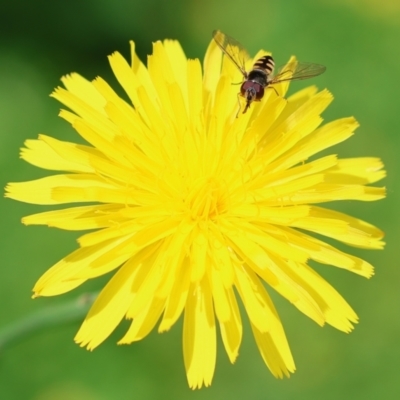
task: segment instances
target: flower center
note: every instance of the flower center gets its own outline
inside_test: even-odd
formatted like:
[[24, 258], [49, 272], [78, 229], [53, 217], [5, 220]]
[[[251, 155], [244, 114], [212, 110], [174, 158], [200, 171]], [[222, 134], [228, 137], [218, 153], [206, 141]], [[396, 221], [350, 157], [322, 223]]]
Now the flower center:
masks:
[[185, 200], [185, 203], [189, 210], [193, 220], [203, 219], [201, 220], [214, 219], [226, 210], [225, 192], [222, 187], [219, 181], [213, 178], [203, 178], [195, 182]]

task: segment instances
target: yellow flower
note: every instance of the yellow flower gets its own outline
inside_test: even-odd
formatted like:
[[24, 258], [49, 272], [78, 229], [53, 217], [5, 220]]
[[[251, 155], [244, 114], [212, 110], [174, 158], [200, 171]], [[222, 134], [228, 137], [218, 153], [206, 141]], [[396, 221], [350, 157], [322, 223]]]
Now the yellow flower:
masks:
[[315, 154], [349, 138], [358, 125], [354, 118], [344, 118], [322, 125], [321, 114], [333, 99], [329, 91], [308, 87], [285, 100], [288, 82], [277, 83], [274, 90], [267, 90], [264, 98], [238, 117], [237, 84], [242, 77], [233, 64], [223, 58], [220, 50], [213, 41], [206, 52], [203, 71], [199, 59], [188, 60], [177, 41], [155, 42], [147, 67], [136, 56], [133, 42], [131, 65], [117, 52], [109, 57], [112, 70], [129, 98], [127, 103], [101, 78], [89, 81], [74, 73], [61, 79], [66, 89], [58, 87], [52, 95], [72, 111], [62, 110], [60, 114], [89, 144], [80, 145], [40, 135], [38, 140], [27, 140], [21, 154], [24, 160], [41, 168], [67, 172], [32, 181], [8, 184], [6, 196], [24, 202], [47, 205], [56, 205], [74, 202], [87, 204], [28, 216], [23, 219], [24, 224], [41, 224], [68, 230], [94, 230], [79, 237], [80, 248], [57, 263], [41, 277], [34, 287], [34, 297], [59, 295], [78, 287], [86, 281], [113, 271], [113, 276], [98, 296], [75, 338], [80, 345], [92, 350], [105, 340], [124, 317], [133, 322], [119, 343], [124, 344], [143, 339], [158, 323], [158, 332], [168, 331], [183, 313], [183, 352], [188, 381], [191, 388], [210, 386], [215, 368], [218, 324], [224, 346], [231, 363], [237, 358], [242, 336], [242, 322], [238, 304], [240, 299], [249, 318], [254, 336], [262, 357], [274, 376], [280, 377], [296, 370], [280, 319], [264, 284], [278, 292], [319, 325], [327, 323], [344, 332], [350, 332], [357, 315], [341, 296], [306, 263], [310, 260], [345, 269], [365, 277], [373, 275], [373, 267], [365, 261], [337, 249], [311, 234], [316, 233], [356, 247], [378, 249], [383, 247], [382, 232], [370, 224], [339, 212], [320, 207], [319, 203], [341, 200], [373, 201], [384, 197], [384, 189], [368, 186], [384, 177], [381, 160], [374, 158], [339, 159], [335, 154], [316, 158]]

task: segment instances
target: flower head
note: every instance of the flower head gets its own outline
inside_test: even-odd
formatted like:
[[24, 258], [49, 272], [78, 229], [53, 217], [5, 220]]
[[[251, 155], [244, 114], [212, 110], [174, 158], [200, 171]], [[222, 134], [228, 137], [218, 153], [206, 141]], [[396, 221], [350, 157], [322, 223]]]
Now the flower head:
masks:
[[101, 78], [89, 81], [75, 73], [61, 78], [65, 88], [58, 88], [51, 95], [72, 111], [62, 110], [60, 114], [89, 144], [80, 145], [40, 135], [38, 140], [27, 140], [21, 154], [23, 159], [41, 168], [63, 172], [33, 181], [8, 184], [6, 196], [24, 202], [47, 205], [89, 203], [28, 216], [23, 219], [24, 224], [42, 224], [67, 230], [93, 230], [79, 238], [80, 248], [67, 256], [42, 275], [34, 287], [34, 296], [55, 296], [69, 291], [89, 280], [113, 271], [112, 277], [100, 293], [75, 338], [80, 345], [92, 350], [107, 338], [124, 317], [131, 320], [131, 325], [119, 343], [127, 344], [142, 339], [158, 324], [158, 332], [168, 331], [183, 313], [183, 352], [189, 385], [193, 388], [211, 385], [216, 359], [217, 323], [228, 358], [233, 363], [237, 357], [242, 337], [242, 322], [237, 300], [242, 302], [262, 357], [274, 376], [280, 377], [296, 370], [280, 319], [267, 291], [273, 289], [322, 327], [326, 323], [348, 333], [357, 321], [356, 314], [339, 293], [307, 264], [309, 260], [345, 269], [365, 277], [373, 275], [372, 265], [324, 242], [321, 235], [359, 248], [382, 249], [382, 232], [366, 222], [323, 207], [321, 203], [342, 200], [374, 201], [384, 197], [384, 189], [368, 185], [383, 178], [382, 163], [376, 158], [339, 159], [335, 154], [316, 158], [317, 153], [349, 138], [358, 125], [354, 118], [344, 118], [322, 125], [321, 114], [333, 99], [330, 92], [309, 87], [286, 99], [289, 82], [282, 82], [267, 90], [263, 99], [238, 117], [237, 85], [240, 74], [231, 62], [223, 60], [220, 50], [213, 41], [207, 50], [203, 69], [198, 59], [188, 60], [177, 41], [155, 42], [146, 67], [137, 57], [132, 43], [132, 59], [130, 64], [117, 52], [109, 57], [112, 70], [129, 98], [126, 102]]

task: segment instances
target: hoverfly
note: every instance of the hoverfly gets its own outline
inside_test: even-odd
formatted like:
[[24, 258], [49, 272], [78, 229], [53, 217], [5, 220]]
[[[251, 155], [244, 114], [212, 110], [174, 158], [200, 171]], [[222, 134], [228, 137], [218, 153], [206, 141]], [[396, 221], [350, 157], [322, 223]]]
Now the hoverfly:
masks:
[[307, 79], [322, 74], [326, 68], [322, 65], [311, 63], [301, 63], [295, 62], [280, 69], [278, 73], [274, 76], [273, 75], [275, 64], [272, 56], [264, 56], [260, 58], [253, 64], [253, 67], [248, 73], [245, 68], [245, 63], [250, 57], [248, 53], [240, 43], [231, 37], [216, 29], [213, 33], [213, 38], [223, 52], [236, 66], [241, 72], [243, 76], [243, 82], [242, 82], [239, 95], [245, 98], [246, 103], [243, 114], [247, 111], [253, 101], [260, 101], [264, 95], [264, 89], [269, 86], [283, 81], [300, 80]]

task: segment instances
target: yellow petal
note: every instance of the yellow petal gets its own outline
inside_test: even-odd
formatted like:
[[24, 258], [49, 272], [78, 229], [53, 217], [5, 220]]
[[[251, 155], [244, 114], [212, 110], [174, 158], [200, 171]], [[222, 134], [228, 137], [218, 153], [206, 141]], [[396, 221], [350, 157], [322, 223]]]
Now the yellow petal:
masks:
[[212, 301], [211, 292], [207, 281], [205, 279], [200, 283], [193, 284], [189, 293], [185, 313], [183, 331], [183, 350], [186, 372], [189, 385], [192, 389], [201, 388], [204, 384], [206, 387], [211, 385], [212, 379], [214, 373], [216, 358], [216, 331]]
[[271, 307], [272, 303], [268, 302], [265, 302], [266, 296], [265, 290], [259, 280], [249, 268], [241, 267], [243, 268], [237, 267], [235, 270], [236, 276], [235, 285], [239, 293], [247, 313], [252, 324], [256, 326], [261, 332], [269, 332], [275, 325], [280, 324], [278, 316]]
[[[84, 271], [90, 269], [90, 265], [95, 262], [104, 255], [111, 252], [121, 244], [122, 240], [116, 240], [87, 248], [79, 249], [70, 254], [61, 260], [45, 272], [36, 283], [33, 289], [34, 293], [34, 297], [43, 296], [53, 296], [67, 292], [81, 285], [88, 278], [77, 277]], [[110, 270], [119, 266], [126, 259], [114, 257], [113, 265], [108, 269]]]
[[22, 222], [27, 225], [47, 225], [51, 227], [55, 227], [67, 230], [86, 230], [107, 227], [118, 223], [124, 220], [118, 213], [122, 206], [114, 205], [97, 205], [95, 206], [84, 206], [46, 212], [23, 217]]
[[[60, 204], [75, 201], [84, 201], [85, 193], [90, 197], [90, 192], [94, 193], [96, 188], [99, 190], [113, 187], [102, 179], [90, 174], [72, 174], [68, 175], [58, 175], [50, 176], [32, 181], [15, 183], [9, 183], [6, 189], [6, 197], [29, 203], [38, 204]], [[88, 199], [85, 201], [92, 201]]]
[[344, 184], [364, 184], [373, 183], [382, 179], [386, 176], [386, 171], [382, 170], [383, 164], [380, 159], [371, 157], [360, 157], [356, 158], [340, 159], [335, 167], [328, 171], [325, 181], [328, 183]]
[[94, 303], [75, 337], [75, 342], [82, 347], [86, 347], [91, 351], [100, 344], [109, 336], [125, 315], [134, 295], [131, 290], [131, 285], [137, 271], [137, 265], [138, 261], [134, 258], [129, 261], [111, 278]]
[[133, 342], [141, 340], [147, 336], [151, 331], [154, 327], [163, 311], [165, 304], [165, 300], [156, 298], [153, 298], [146, 308], [141, 311], [134, 319], [125, 335], [121, 338], [118, 344], [129, 344]]
[[76, 96], [84, 102], [91, 105], [98, 112], [104, 114], [105, 99], [96, 89], [92, 84], [92, 83], [76, 73], [64, 76], [61, 80], [68, 91]]
[[25, 141], [26, 148], [21, 148], [21, 158], [34, 165], [41, 168], [59, 171], [64, 171], [88, 173], [95, 173], [94, 169], [90, 164], [89, 160], [92, 155], [98, 155], [102, 154], [91, 147], [79, 145], [73, 143], [63, 142], [47, 136], [45, 135], [39, 135], [39, 140], [29, 140]]
[[158, 331], [161, 333], [169, 330], [172, 326], [178, 319], [182, 312], [185, 307], [190, 285], [190, 265], [186, 258], [182, 264], [182, 265], [180, 278], [174, 280], [168, 297], [166, 302], [165, 309]]
[[239, 310], [233, 288], [228, 288], [227, 292], [230, 305], [230, 319], [226, 321], [219, 321], [222, 340], [226, 351], [228, 356], [231, 363], [234, 363], [238, 355], [242, 337], [242, 323]]
[[283, 331], [279, 330], [276, 332], [262, 332], [255, 326], [251, 324], [254, 337], [262, 357], [265, 363], [273, 375], [277, 378], [283, 378], [283, 376], [289, 377], [290, 373], [295, 372], [295, 365]]

